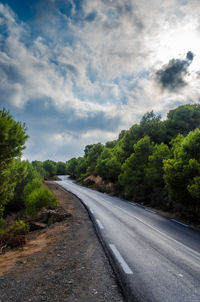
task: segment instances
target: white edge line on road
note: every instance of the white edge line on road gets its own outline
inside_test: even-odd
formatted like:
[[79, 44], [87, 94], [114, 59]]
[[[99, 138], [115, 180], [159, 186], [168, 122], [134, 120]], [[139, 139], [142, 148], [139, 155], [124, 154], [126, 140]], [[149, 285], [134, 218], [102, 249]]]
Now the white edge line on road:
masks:
[[94, 213], [94, 212], [90, 207], [90, 211], [93, 215]]
[[109, 246], [114, 254], [118, 261], [122, 267], [125, 273], [128, 274], [133, 274], [133, 273], [129, 266], [128, 265], [122, 257], [117, 249], [114, 244], [109, 244]]
[[136, 204], [132, 202], [129, 202], [127, 203], [133, 206], [138, 206]]
[[166, 238], [174, 242], [179, 244], [181, 246], [185, 248], [194, 254], [198, 257], [199, 257], [200, 253], [191, 248], [177, 240], [169, 236], [161, 231], [160, 231], [154, 227], [149, 224], [144, 222], [144, 221], [132, 214], [130, 215], [127, 211], [123, 209], [118, 206], [115, 207], [119, 209], [127, 215], [132, 218], [134, 218], [139, 221], [146, 226], [154, 230]]
[[96, 220], [96, 221], [98, 225], [100, 228], [101, 229], [103, 229], [104, 228], [100, 221], [97, 219]]
[[190, 226], [186, 224], [174, 219], [170, 219], [170, 220], [182, 225], [186, 227], [188, 227]]
[[[194, 254], [198, 257], [200, 256], [200, 253], [198, 252], [186, 245], [164, 233], [151, 225], [145, 222], [141, 219], [132, 214], [130, 216], [130, 213], [120, 207], [116, 205], [115, 208], [117, 208], [123, 212], [131, 218], [134, 218], [139, 221], [146, 226], [152, 229], [160, 234], [166, 238], [178, 244]], [[69, 190], [71, 189], [63, 185], [64, 189], [68, 190], [73, 193], [73, 192]], [[127, 203], [134, 205], [133, 206], [135, 205], [130, 202]], [[75, 195], [78, 196], [78, 194]], [[80, 197], [79, 197], [80, 199], [82, 198]], [[179, 221], [174, 221], [177, 222]]]
[[156, 212], [147, 208], [145, 208], [145, 210], [151, 213], [157, 214], [156, 213]]

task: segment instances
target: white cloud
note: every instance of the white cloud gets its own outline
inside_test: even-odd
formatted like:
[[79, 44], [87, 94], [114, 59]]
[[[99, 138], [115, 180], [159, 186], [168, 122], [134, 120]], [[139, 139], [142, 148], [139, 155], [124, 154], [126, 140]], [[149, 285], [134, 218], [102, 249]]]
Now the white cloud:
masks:
[[[78, 123], [80, 130], [76, 129], [80, 142], [90, 143], [96, 138], [100, 140], [111, 139], [116, 136], [119, 129], [127, 128], [139, 120], [146, 111], [153, 110], [164, 113], [175, 104], [199, 101], [200, 40], [199, 34], [200, 22], [200, 6], [198, 0], [185, 1], [170, 0], [166, 1], [154, 0], [145, 1], [127, 0], [85, 0], [81, 11], [77, 13], [75, 3], [71, 0], [72, 7], [71, 18], [57, 9], [56, 1], [52, 2], [48, 10], [44, 11], [39, 7], [36, 21], [40, 36], [31, 35], [31, 31], [28, 25], [21, 22], [8, 6], [0, 5], [0, 26], [5, 29], [0, 35], [1, 50], [0, 55], [0, 69], [1, 73], [0, 84], [1, 101], [2, 105], [8, 104], [23, 111], [33, 102], [45, 104], [46, 110], [53, 105], [55, 113], [59, 115], [66, 114], [68, 121], [64, 130], [59, 129], [52, 133], [46, 127], [41, 140], [46, 141], [45, 148], [51, 145], [53, 138], [59, 147], [52, 147], [57, 152], [70, 144], [80, 150], [73, 133], [72, 137], [63, 135], [72, 124]], [[173, 58], [184, 58], [188, 50], [196, 54], [187, 74], [188, 85], [175, 93], [161, 91], [154, 79], [156, 71]], [[88, 118], [87, 133], [81, 128], [80, 120], [84, 123]], [[110, 129], [102, 126], [104, 121], [110, 125]], [[112, 127], [117, 118], [119, 127]], [[93, 126], [96, 118], [99, 129]], [[33, 135], [32, 139], [36, 139], [36, 132], [32, 131]], [[40, 117], [34, 116], [38, 123]], [[48, 150], [44, 152], [43, 157], [48, 154]]]

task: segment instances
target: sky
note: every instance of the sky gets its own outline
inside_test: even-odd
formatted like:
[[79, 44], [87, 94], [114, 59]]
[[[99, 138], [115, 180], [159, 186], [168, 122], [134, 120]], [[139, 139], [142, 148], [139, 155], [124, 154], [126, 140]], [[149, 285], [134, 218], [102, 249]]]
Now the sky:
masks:
[[145, 113], [152, 110], [164, 118], [169, 110], [173, 109], [180, 105], [199, 103], [200, 95], [200, 0], [33, 0], [0, 0], [0, 110], [4, 107], [9, 110], [14, 119], [26, 123], [29, 138], [27, 142], [23, 157], [31, 161], [51, 159], [57, 161], [66, 161], [73, 157], [82, 156], [84, 148], [87, 144], [110, 141], [116, 139], [121, 130], [130, 128], [133, 124], [138, 123]]

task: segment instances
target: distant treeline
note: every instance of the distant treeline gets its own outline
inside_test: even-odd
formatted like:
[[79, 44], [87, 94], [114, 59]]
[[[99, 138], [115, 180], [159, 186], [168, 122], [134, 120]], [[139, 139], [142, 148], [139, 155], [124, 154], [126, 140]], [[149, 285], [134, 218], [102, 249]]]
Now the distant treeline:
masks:
[[77, 180], [83, 182], [86, 177], [92, 174], [101, 176], [104, 181], [113, 183], [115, 194], [130, 200], [141, 201], [168, 210], [179, 204], [182, 209], [189, 213], [195, 214], [199, 215], [200, 209], [200, 109], [200, 105], [197, 104], [193, 105], [185, 105], [169, 111], [165, 120], [161, 120], [161, 116], [153, 113], [153, 111], [146, 113], [142, 118], [139, 124], [135, 124], [128, 130], [121, 131], [117, 140], [107, 142], [105, 145], [98, 143], [85, 146], [84, 157], [74, 158], [70, 159], [67, 163], [67, 173]]
[[65, 162], [60, 162], [62, 161], [57, 162], [50, 160], [40, 161], [34, 160], [36, 161], [32, 161], [32, 164], [35, 169], [36, 169], [43, 179], [48, 179], [53, 178], [57, 175], [63, 175], [67, 174], [67, 166]]

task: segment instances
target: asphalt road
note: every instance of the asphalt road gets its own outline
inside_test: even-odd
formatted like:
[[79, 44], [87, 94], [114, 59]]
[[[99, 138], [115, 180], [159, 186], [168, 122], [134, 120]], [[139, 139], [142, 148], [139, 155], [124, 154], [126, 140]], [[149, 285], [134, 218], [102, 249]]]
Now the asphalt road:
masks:
[[196, 231], [185, 225], [182, 225], [175, 221], [168, 219], [149, 210], [111, 196], [74, 184], [72, 180], [65, 176], [61, 176], [62, 181], [58, 182], [61, 186], [79, 197], [88, 209], [93, 220], [110, 256], [116, 272], [125, 291], [128, 301], [155, 302], [200, 302], [200, 232]]

